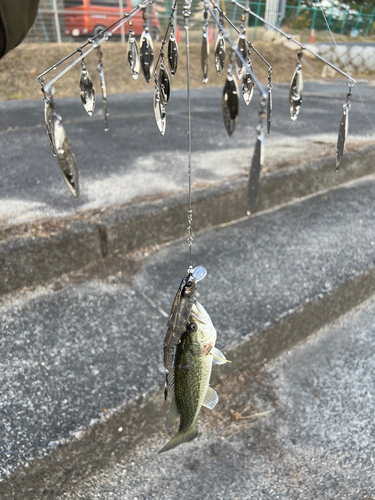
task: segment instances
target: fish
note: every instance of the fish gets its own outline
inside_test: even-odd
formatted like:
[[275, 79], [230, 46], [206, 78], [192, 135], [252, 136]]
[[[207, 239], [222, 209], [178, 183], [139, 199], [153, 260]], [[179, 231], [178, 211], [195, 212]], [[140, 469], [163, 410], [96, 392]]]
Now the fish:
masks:
[[212, 367], [212, 363], [223, 364], [229, 361], [225, 358], [224, 354], [215, 347], [217, 334], [210, 317], [205, 309], [199, 302], [195, 301], [192, 307], [188, 325], [177, 347], [174, 362], [174, 369], [169, 373], [168, 383], [173, 393], [172, 403], [166, 418], [166, 427], [171, 428], [180, 416], [179, 429], [173, 438], [160, 450], [158, 454], [168, 451], [184, 443], [194, 440], [199, 433], [195, 421], [202, 406], [213, 409], [219, 400], [216, 391], [209, 386]]
[[[193, 304], [197, 283], [206, 276], [207, 270], [202, 266], [198, 266], [194, 269], [190, 269], [182, 280], [173, 302], [167, 326], [167, 332], [164, 341], [164, 364], [166, 371], [166, 377], [168, 377], [169, 370], [173, 362], [174, 350], [186, 328]], [[167, 399], [168, 387], [166, 382], [165, 391], [165, 399]]]

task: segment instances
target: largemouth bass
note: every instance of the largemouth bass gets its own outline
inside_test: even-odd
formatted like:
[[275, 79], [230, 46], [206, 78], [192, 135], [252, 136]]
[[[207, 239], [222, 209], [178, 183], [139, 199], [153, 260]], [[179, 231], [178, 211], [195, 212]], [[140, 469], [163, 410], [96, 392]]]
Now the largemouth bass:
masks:
[[166, 335], [164, 339], [164, 364], [166, 371], [165, 400], [167, 399], [168, 387], [167, 378], [173, 361], [175, 346], [179, 343], [182, 336], [186, 329], [193, 304], [195, 300], [194, 296], [196, 289], [196, 284], [207, 275], [207, 271], [203, 266], [199, 266], [194, 269], [190, 269], [182, 281], [173, 302], [170, 315], [168, 321], [168, 327]]
[[188, 326], [181, 338], [181, 342], [177, 346], [173, 369], [168, 376], [168, 384], [171, 389], [173, 396], [171, 407], [166, 419], [166, 428], [172, 427], [180, 416], [179, 431], [158, 453], [163, 453], [185, 442], [192, 441], [197, 436], [198, 432], [195, 422], [202, 405], [213, 409], [219, 400], [217, 394], [209, 385], [213, 361], [219, 365], [227, 362], [224, 355], [214, 347], [217, 335], [209, 315], [201, 304], [195, 301], [192, 307]]

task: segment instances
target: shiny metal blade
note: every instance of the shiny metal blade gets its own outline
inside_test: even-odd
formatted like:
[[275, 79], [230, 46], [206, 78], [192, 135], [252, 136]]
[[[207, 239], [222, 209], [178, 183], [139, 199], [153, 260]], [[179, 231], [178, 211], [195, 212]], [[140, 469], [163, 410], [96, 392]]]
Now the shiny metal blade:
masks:
[[260, 175], [262, 168], [263, 163], [264, 139], [264, 135], [262, 131], [258, 133], [251, 165], [248, 184], [248, 206], [247, 215], [250, 215], [254, 207], [256, 200], [259, 188]]
[[[243, 33], [238, 37], [237, 48], [241, 54], [244, 60], [246, 60], [248, 52], [246, 37]], [[243, 63], [237, 55], [235, 57], [236, 72], [238, 80], [241, 81], [242, 77], [243, 77], [244, 67]]]
[[84, 61], [81, 61], [82, 69], [79, 82], [80, 88], [80, 94], [82, 103], [85, 109], [89, 116], [92, 116], [95, 106], [95, 92], [92, 80], [86, 68]]
[[75, 197], [79, 197], [78, 171], [74, 154], [71, 148], [69, 139], [62, 124], [62, 120], [60, 116], [54, 113], [52, 119], [53, 120], [55, 141], [57, 156], [62, 173], [67, 184], [72, 193]]
[[303, 83], [302, 69], [300, 65], [298, 65], [295, 71], [291, 82], [289, 94], [289, 102], [290, 116], [293, 121], [296, 120], [299, 113], [302, 101]]
[[45, 121], [48, 140], [54, 156], [57, 156], [56, 148], [55, 145], [54, 130], [52, 118], [52, 110], [50, 105], [50, 101], [45, 98]]
[[267, 110], [267, 117], [266, 122], [267, 120], [267, 135], [271, 134], [270, 133], [271, 126], [272, 110], [272, 89], [270, 88], [268, 88]]
[[208, 71], [209, 51], [209, 47], [208, 34], [205, 30], [203, 33], [201, 51], [201, 65], [202, 71], [203, 83], [207, 83], [208, 81]]
[[[245, 69], [243, 73], [242, 84], [241, 84], [244, 100], [247, 106], [251, 101], [253, 95], [254, 83], [254, 82], [247, 70]], [[250, 69], [252, 69], [252, 67], [251, 62], [248, 62]]]
[[161, 96], [163, 100], [164, 105], [165, 105], [169, 102], [170, 92], [170, 81], [167, 69], [165, 67], [164, 63], [162, 62], [160, 66], [159, 74], [158, 76], [158, 80], [160, 91]]
[[155, 90], [154, 99], [154, 103], [153, 101], [154, 109], [155, 119], [160, 132], [163, 136], [165, 134], [166, 122], [166, 114], [165, 109], [161, 95], [158, 89]]
[[107, 131], [109, 130], [108, 125], [108, 117], [109, 115], [107, 107], [107, 98], [106, 87], [104, 71], [104, 66], [102, 62], [100, 61], [97, 66], [97, 67], [99, 74], [102, 93], [103, 112], [104, 116], [104, 130]]
[[140, 60], [138, 48], [135, 37], [134, 32], [129, 33], [128, 46], [128, 61], [132, 77], [135, 81], [138, 79], [140, 67]]
[[225, 63], [225, 40], [223, 34], [219, 31], [215, 47], [215, 65], [216, 71], [218, 76], [221, 76]]
[[222, 105], [222, 114], [225, 127], [227, 132], [230, 137], [234, 132], [238, 116], [239, 103], [237, 86], [235, 81], [232, 75], [228, 74], [228, 76], [223, 90]]
[[175, 76], [177, 70], [178, 64], [178, 47], [177, 42], [175, 38], [174, 32], [171, 32], [171, 33], [168, 45], [168, 62], [170, 70], [172, 77]]
[[152, 38], [148, 31], [147, 27], [143, 32], [141, 36], [140, 43], [140, 61], [142, 70], [145, 78], [148, 84], [152, 77], [154, 69], [154, 54]]
[[338, 170], [343, 156], [345, 143], [348, 131], [349, 121], [349, 115], [350, 105], [346, 103], [343, 106], [343, 113], [342, 118], [340, 124], [337, 143], [336, 160], [336, 170]]

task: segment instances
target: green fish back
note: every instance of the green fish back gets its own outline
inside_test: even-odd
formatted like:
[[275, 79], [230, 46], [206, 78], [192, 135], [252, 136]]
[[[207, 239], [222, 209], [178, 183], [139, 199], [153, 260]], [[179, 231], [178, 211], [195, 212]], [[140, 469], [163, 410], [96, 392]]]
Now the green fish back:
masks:
[[179, 432], [186, 432], [194, 422], [198, 414], [207, 391], [209, 381], [211, 373], [212, 363], [211, 357], [205, 355], [203, 347], [198, 344], [196, 332], [192, 332], [186, 331], [183, 336], [180, 343], [177, 347], [175, 360], [174, 375], [174, 395], [180, 418]]

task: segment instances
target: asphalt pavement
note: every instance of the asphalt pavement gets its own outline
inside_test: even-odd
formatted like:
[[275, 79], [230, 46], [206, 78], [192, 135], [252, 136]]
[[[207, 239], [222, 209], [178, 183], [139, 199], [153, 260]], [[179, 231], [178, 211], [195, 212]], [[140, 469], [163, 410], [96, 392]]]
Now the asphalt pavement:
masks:
[[[5, 298], [0, 309], [2, 329], [1, 346], [0, 458], [1, 470], [0, 494], [2, 498], [28, 498], [54, 497], [89, 473], [110, 464], [115, 452], [120, 457], [146, 439], [144, 455], [161, 470], [141, 468], [142, 474], [129, 485], [129, 493], [113, 491], [114, 498], [136, 498], [138, 494], [151, 495], [153, 479], [159, 474], [160, 482], [169, 487], [168, 477], [180, 467], [179, 451], [156, 463], [153, 456], [160, 443], [153, 440], [161, 431], [166, 409], [159, 388], [163, 381], [162, 346], [167, 318], [174, 295], [187, 266], [187, 246], [185, 240], [156, 249], [149, 255], [118, 256], [108, 271], [106, 260], [99, 262], [96, 267]], [[232, 359], [233, 369], [248, 369], [276, 355], [363, 300], [363, 289], [374, 290], [373, 281], [375, 235], [373, 197], [375, 181], [374, 175], [280, 209], [196, 235], [193, 250], [194, 264], [206, 265], [209, 275], [200, 283], [197, 297], [209, 312], [218, 332], [217, 346]], [[300, 426], [303, 440], [316, 435], [318, 455], [323, 462], [312, 463], [310, 477], [307, 466], [315, 452], [296, 438], [297, 462], [291, 458], [297, 480], [300, 471], [305, 485], [315, 483], [316, 470], [339, 459], [352, 468], [363, 460], [364, 479], [360, 485], [367, 492], [374, 478], [368, 475], [373, 451], [368, 436], [372, 428], [373, 410], [367, 411], [366, 391], [350, 403], [350, 412], [359, 412], [351, 427], [345, 411], [346, 392], [333, 398], [342, 398], [333, 422], [329, 413], [324, 420], [328, 432], [320, 429], [316, 407], [304, 413], [301, 407], [289, 417], [282, 416], [269, 420], [279, 434], [293, 432]], [[254, 443], [251, 431], [247, 440], [238, 434], [233, 443], [210, 441], [209, 433], [203, 433], [203, 439], [182, 450], [182, 471], [188, 459], [190, 479], [204, 472], [191, 454], [208, 443], [212, 464], [223, 456], [224, 460], [212, 477], [219, 477], [227, 466], [228, 481], [207, 481], [202, 488], [212, 488], [216, 498], [240, 496], [236, 467], [252, 467], [253, 453], [240, 464], [244, 450], [262, 446], [266, 455], [273, 442]], [[320, 374], [319, 363], [334, 357], [335, 348], [327, 343], [324, 359], [317, 353], [310, 378], [328, 403], [331, 397], [328, 388], [334, 378], [348, 380], [340, 385], [340, 391], [350, 390], [351, 370], [355, 370], [370, 392], [371, 374], [354, 354], [348, 360], [349, 365]], [[246, 483], [262, 493], [264, 473], [270, 477], [262, 498], [277, 498], [277, 462], [255, 470]], [[299, 381], [280, 390], [285, 392], [279, 400], [287, 407], [296, 405]], [[342, 418], [348, 427], [337, 451], [333, 442], [341, 428]], [[153, 498], [175, 498], [158, 483], [158, 489]], [[360, 356], [369, 356], [373, 350], [366, 335]], [[332, 476], [333, 487], [341, 489], [339, 467], [335, 465], [336, 476]], [[302, 355], [295, 368], [289, 367], [285, 373], [301, 373]], [[328, 484], [328, 467], [316, 489]], [[264, 432], [267, 437], [267, 423], [261, 423], [255, 435]], [[199, 498], [197, 480], [189, 498]], [[333, 443], [327, 452], [323, 444], [324, 435]], [[179, 485], [188, 492], [190, 480]], [[363, 440], [358, 437], [362, 428], [367, 428]], [[305, 460], [298, 470], [298, 455]], [[234, 455], [239, 458], [231, 462], [225, 458]], [[350, 340], [360, 350], [361, 343]], [[134, 468], [127, 478], [132, 481]], [[203, 464], [210, 459], [204, 454]]]
[[[78, 200], [74, 199], [65, 185], [56, 159], [52, 156], [45, 132], [43, 101], [13, 101], [0, 103], [0, 223], [2, 227], [45, 217], [73, 215], [78, 211], [118, 205], [136, 200], [143, 196], [176, 192], [186, 190], [187, 145], [186, 118], [186, 91], [173, 91], [167, 109], [167, 130], [164, 137], [160, 135], [154, 120], [151, 92], [109, 96], [110, 130], [104, 133], [100, 96], [93, 117], [87, 117], [79, 98], [55, 99], [77, 160], [80, 176], [81, 194]], [[272, 133], [266, 142], [266, 157], [265, 168], [272, 169], [274, 165], [295, 166], [322, 155], [326, 144], [331, 146], [330, 155], [334, 156], [338, 130], [347, 88], [345, 81], [305, 82], [304, 101], [297, 122], [290, 121], [288, 110], [288, 85], [275, 85], [273, 96]], [[195, 185], [208, 185], [235, 177], [247, 175], [253, 150], [259, 105], [256, 93], [249, 107], [240, 99], [240, 113], [235, 133], [229, 138], [224, 129], [221, 113], [221, 88], [204, 88], [192, 90], [192, 123], [193, 181]], [[375, 123], [373, 88], [367, 83], [358, 83], [362, 103], [354, 88], [350, 118], [349, 139], [357, 141], [372, 140], [374, 131], [364, 113]]]
[[[169, 437], [158, 434], [140, 444], [136, 450], [120, 460], [113, 459], [111, 465], [72, 491], [58, 497], [62, 500], [94, 499], [107, 500], [173, 500], [180, 497], [186, 500], [201, 500], [211, 498], [217, 500], [369, 500], [375, 499], [375, 453], [374, 446], [375, 424], [375, 297], [321, 331], [312, 338], [268, 364], [257, 374], [244, 372], [235, 380], [227, 380], [218, 387], [219, 397], [228, 397], [228, 393], [221, 396], [220, 389], [225, 392], [225, 384], [233, 386], [236, 393], [241, 392], [246, 397], [229, 398], [228, 411], [216, 419], [205, 410], [198, 422], [202, 434], [195, 440], [163, 455], [156, 454]], [[233, 414], [240, 417], [236, 422]]]

